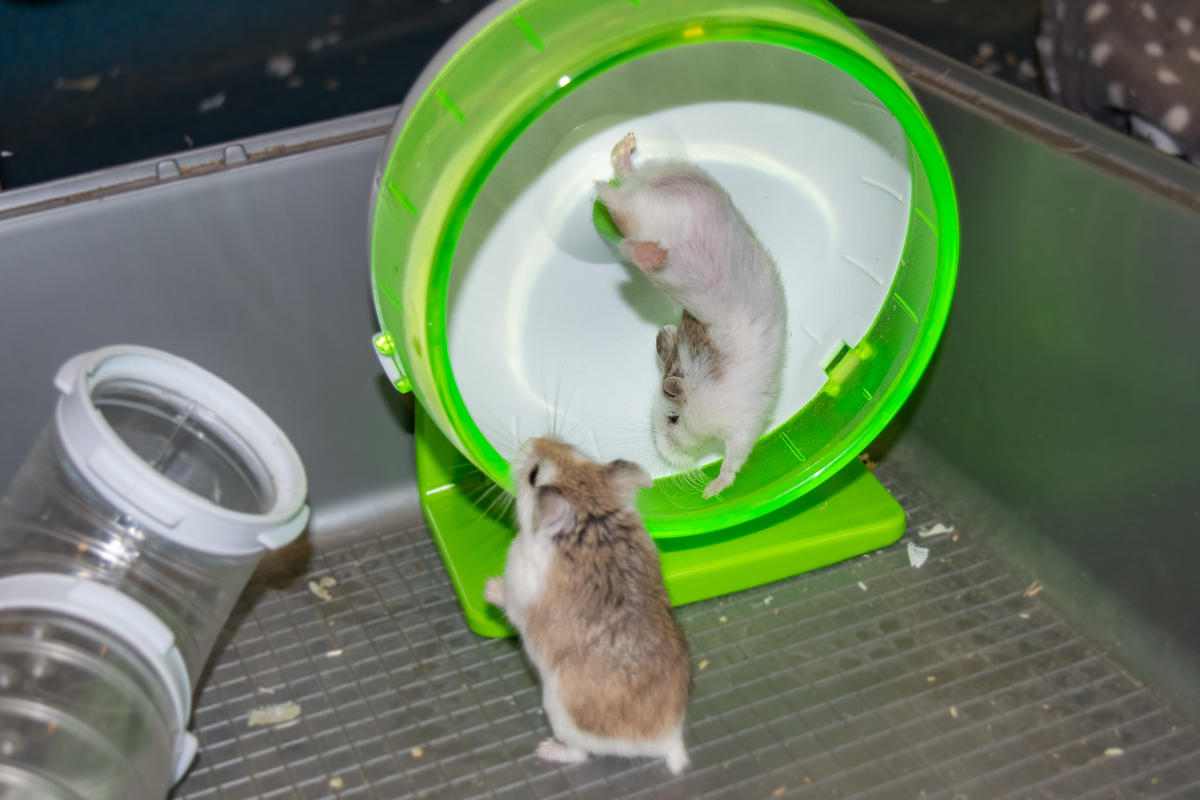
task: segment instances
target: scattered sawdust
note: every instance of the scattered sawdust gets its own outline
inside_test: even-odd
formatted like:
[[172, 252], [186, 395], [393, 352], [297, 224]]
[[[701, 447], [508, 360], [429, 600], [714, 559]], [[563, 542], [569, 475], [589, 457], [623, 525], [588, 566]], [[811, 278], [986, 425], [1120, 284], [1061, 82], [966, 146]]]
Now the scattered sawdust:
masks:
[[950, 716], [955, 719], [959, 719], [959, 713], [956, 706], [952, 705], [949, 710]]
[[726, 616], [722, 615], [723, 616], [720, 616], [718, 621], [721, 623], [726, 623], [728, 620]]
[[860, 580], [857, 584], [860, 589], [865, 592], [868, 591], [868, 587], [864, 582]]
[[325, 654], [327, 658], [335, 658], [339, 657], [343, 655], [343, 649], [336, 649], [325, 652], [327, 653]]
[[328, 590], [337, 585], [337, 580], [331, 576], [326, 576], [317, 581], [308, 581], [309, 590], [316, 596], [324, 601], [332, 600], [332, 595]]
[[254, 708], [249, 713], [247, 723], [248, 727], [271, 725], [277, 725], [294, 720], [301, 714], [301, 706], [293, 701], [288, 701], [282, 703]]
[[1039, 581], [1035, 580], [1025, 591], [1022, 596], [1027, 597], [1033, 597], [1042, 592], [1044, 587]]
[[272, 688], [266, 687], [258, 687], [257, 691], [262, 694], [273, 695], [276, 691]]
[[907, 544], [907, 551], [911, 567], [920, 568], [926, 561], [930, 552], [929, 548], [921, 547], [910, 540]]
[[1031, 618], [1031, 614], [1028, 612], [1019, 612], [1019, 617], [1023, 620], [1027, 620]]
[[928, 538], [953, 532], [954, 528], [939, 522], [918, 529], [917, 534], [920, 538]]
[[936, 682], [937, 679], [935, 675], [930, 675], [926, 676], [926, 678], [927, 683], [932, 683]]
[[1117, 747], [1109, 747], [1104, 751], [1104, 755], [1108, 757], [1115, 757], [1124, 755], [1125, 750], [1124, 752], [1123, 748]]
[[227, 98], [225, 92], [218, 92], [211, 96], [203, 99], [197, 104], [197, 112], [202, 114], [217, 110], [224, 106]]
[[282, 52], [271, 56], [266, 62], [265, 71], [267, 76], [281, 79], [286, 78], [291, 75], [294, 71], [296, 64], [295, 58], [288, 53]]
[[708, 667], [710, 662], [706, 659], [702, 659], [698, 664], [698, 671], [703, 671]]
[[411, 749], [410, 753], [413, 758], [419, 758], [423, 757], [423, 748], [418, 746]]
[[766, 605], [770, 605], [773, 601], [773, 596], [768, 596], [763, 599], [763, 604]]
[[996, 53], [996, 48], [991, 42], [983, 41], [978, 46], [976, 54], [970, 59], [975, 66], [979, 66], [990, 60]]
[[97, 74], [90, 74], [80, 78], [73, 78], [57, 77], [54, 83], [54, 88], [65, 91], [92, 92], [98, 87], [101, 81], [101, 76]]
[[331, 789], [338, 790], [342, 789], [344, 786], [344, 780], [339, 776], [335, 776], [329, 780], [329, 786]]
[[786, 790], [786, 786], [780, 786], [772, 791], [772, 797], [779, 797], [783, 795]]
[[332, 30], [323, 34], [312, 37], [306, 44], [306, 49], [312, 53], [316, 53], [328, 46], [333, 46], [341, 42], [342, 37], [340, 31]]

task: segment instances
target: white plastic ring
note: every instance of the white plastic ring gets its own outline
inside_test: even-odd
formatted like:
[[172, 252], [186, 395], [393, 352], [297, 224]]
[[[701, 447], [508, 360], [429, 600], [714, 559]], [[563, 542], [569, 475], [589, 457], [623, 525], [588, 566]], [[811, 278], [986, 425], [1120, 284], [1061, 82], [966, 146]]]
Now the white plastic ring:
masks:
[[[113, 346], [75, 356], [61, 367], [54, 381], [61, 394], [56, 410], [57, 431], [64, 450], [86, 481], [111, 504], [151, 525], [155, 532], [185, 547], [218, 555], [247, 555], [280, 548], [293, 540], [305, 528], [310, 513], [305, 501], [307, 485], [303, 466], [294, 448], [276, 424], [250, 400], [224, 381], [182, 358], [141, 346]], [[92, 402], [92, 391], [103, 382], [122, 379], [137, 380], [184, 395], [215, 415], [253, 450], [269, 472], [274, 491], [274, 505], [264, 513], [246, 513], [223, 508], [171, 481], [152, 468], [120, 439]]]
[[186, 666], [169, 628], [151, 611], [114, 588], [93, 581], [56, 573], [26, 573], [0, 578], [0, 612], [21, 609], [49, 611], [77, 618], [119, 637], [140, 654], [154, 670], [171, 701], [177, 718], [179, 737], [174, 744], [175, 764], [174, 780], [178, 781], [190, 766], [197, 748], [195, 737], [187, 730], [191, 713], [191, 686]]

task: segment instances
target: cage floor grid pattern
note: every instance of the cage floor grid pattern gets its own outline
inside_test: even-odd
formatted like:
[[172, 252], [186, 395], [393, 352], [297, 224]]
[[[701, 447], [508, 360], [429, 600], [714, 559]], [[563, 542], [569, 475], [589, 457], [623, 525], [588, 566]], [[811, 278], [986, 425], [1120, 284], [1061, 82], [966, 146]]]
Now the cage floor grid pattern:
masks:
[[[904, 488], [882, 467], [876, 472], [908, 511], [908, 531], [897, 545], [812, 573], [677, 610], [691, 645], [694, 683], [685, 731], [692, 767], [676, 778], [658, 761], [605, 758], [567, 767], [544, 763], [532, 754], [537, 742], [550, 734], [535, 679], [515, 641], [481, 639], [467, 629], [432, 541], [423, 527], [364, 537], [312, 554], [303, 574], [284, 581], [256, 578], [238, 605], [198, 694], [193, 728], [200, 741], [200, 755], [173, 800], [242, 800], [250, 798], [537, 798], [570, 800], [705, 798], [1049, 798], [1200, 797], [1200, 732], [1081, 637], [1055, 612], [1046, 593], [1001, 561], [969, 530], [922, 537], [940, 517], [916, 492]], [[299, 705], [299, 716], [275, 726], [248, 726], [251, 709], [290, 701]], [[929, 559], [919, 570], [909, 564], [907, 541], [931, 548]], [[319, 597], [323, 577], [330, 600]]]

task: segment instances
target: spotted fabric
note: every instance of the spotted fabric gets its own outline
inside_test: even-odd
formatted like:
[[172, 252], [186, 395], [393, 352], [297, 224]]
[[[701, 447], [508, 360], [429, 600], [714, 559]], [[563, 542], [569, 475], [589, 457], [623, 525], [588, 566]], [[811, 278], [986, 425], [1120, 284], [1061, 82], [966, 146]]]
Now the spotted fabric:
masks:
[[1048, 93], [1054, 101], [1150, 142], [1161, 151], [1200, 163], [1200, 0], [1046, 0], [1037, 45]]

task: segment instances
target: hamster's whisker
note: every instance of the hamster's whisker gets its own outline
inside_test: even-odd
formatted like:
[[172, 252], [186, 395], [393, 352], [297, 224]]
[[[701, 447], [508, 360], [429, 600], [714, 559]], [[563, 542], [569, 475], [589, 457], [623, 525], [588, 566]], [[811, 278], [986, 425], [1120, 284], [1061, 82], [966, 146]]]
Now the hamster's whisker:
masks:
[[508, 503], [512, 498], [499, 484], [493, 483], [491, 487], [476, 501], [478, 505], [482, 504], [483, 499], [490, 494], [492, 498], [482, 510], [477, 520], [481, 520], [487, 517], [495, 516], [498, 511], [503, 517], [509, 509]]
[[552, 393], [547, 379], [544, 349], [539, 357], [539, 382], [543, 398], [543, 406], [547, 415], [546, 428], [550, 437], [559, 438], [559, 408], [561, 388], [561, 369], [557, 374]]
[[706, 484], [705, 475], [700, 468], [691, 468], [678, 472], [674, 477], [678, 486], [690, 491], [697, 491], [702, 489]]
[[563, 379], [563, 366], [560, 361], [560, 367], [556, 372], [556, 376], [554, 394], [554, 401], [552, 409], [552, 421], [551, 428], [553, 435], [557, 438], [561, 436], [564, 411], [561, 404], [561, 398]]
[[[569, 418], [569, 413], [570, 409], [573, 405], [574, 398], [582, 380], [583, 374], [581, 370], [576, 372], [575, 380], [571, 383], [565, 406], [563, 410], [565, 415]], [[560, 363], [560, 383], [567, 370], [565, 356]]]
[[496, 516], [504, 520], [511, 519], [511, 511], [516, 499], [506, 492], [502, 491], [496, 498], [494, 498], [488, 509], [488, 514]]
[[482, 483], [465, 492], [466, 497], [473, 505], [478, 506], [480, 505], [499, 488], [499, 484], [489, 481]]
[[479, 470], [474, 464], [468, 462], [456, 464], [446, 468], [449, 475], [453, 478], [458, 478]]
[[[513, 441], [514, 432], [507, 426], [503, 425], [494, 411], [488, 408], [484, 408], [471, 412], [477, 417], [476, 422], [485, 437], [495, 447], [499, 450], [503, 449], [513, 453], [519, 452], [520, 441]], [[517, 421], [514, 416], [512, 425], [515, 426]], [[486, 423], [486, 430], [484, 425], [478, 425], [481, 421]]]

